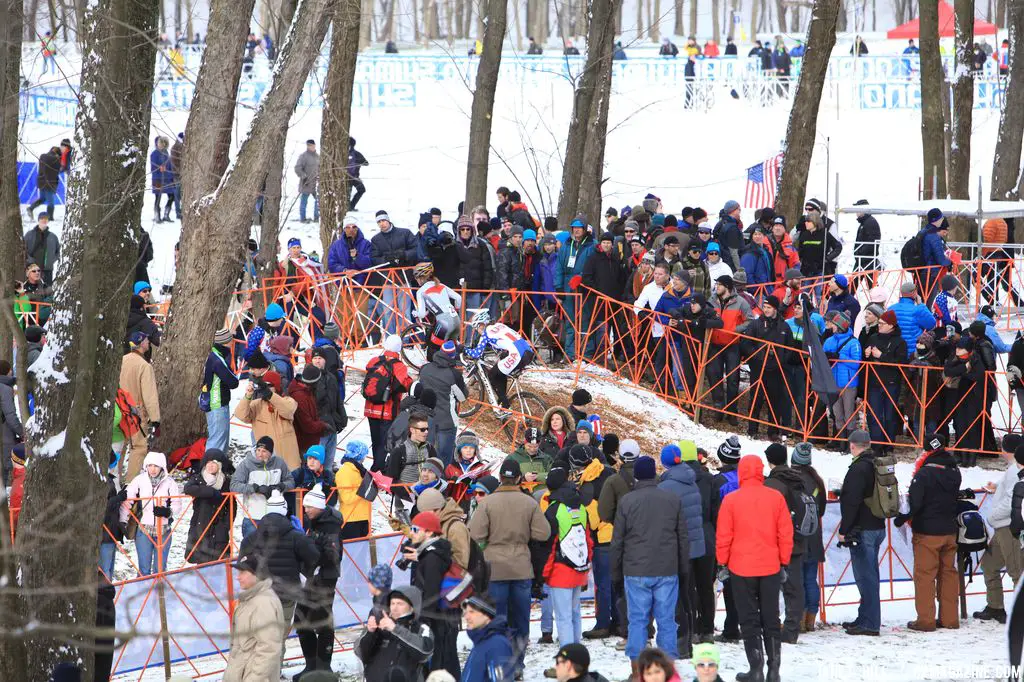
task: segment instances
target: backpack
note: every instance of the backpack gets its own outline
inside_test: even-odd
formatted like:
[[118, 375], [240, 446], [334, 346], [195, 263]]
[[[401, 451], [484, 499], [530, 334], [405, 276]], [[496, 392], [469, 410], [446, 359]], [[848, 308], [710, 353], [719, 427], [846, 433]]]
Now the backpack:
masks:
[[924, 236], [920, 232], [905, 243], [900, 252], [900, 258], [901, 264], [904, 269], [917, 268], [925, 265], [923, 249]]
[[738, 489], [738, 470], [733, 470], [723, 474], [725, 481], [719, 490], [720, 497], [720, 501], [724, 499], [728, 494]]
[[556, 539], [555, 556], [556, 560], [578, 572], [584, 573], [590, 570], [589, 551], [587, 540], [587, 513], [584, 507], [573, 509], [560, 502], [556, 512], [556, 519], [558, 526], [558, 535]]
[[127, 440], [140, 431], [142, 426], [140, 412], [136, 404], [130, 394], [122, 388], [118, 388], [116, 394], [116, 402], [121, 414], [121, 420], [118, 426]]
[[957, 515], [958, 529], [957, 543], [959, 551], [963, 554], [973, 553], [985, 550], [990, 539], [986, 523], [977, 508], [963, 510]]
[[899, 513], [899, 491], [898, 484], [895, 474], [895, 459], [891, 456], [877, 456], [874, 460], [874, 484], [871, 495], [865, 499], [865, 503], [869, 510], [875, 517], [883, 519], [896, 517]]
[[381, 357], [379, 361], [367, 369], [361, 388], [361, 394], [367, 402], [380, 404], [388, 402], [391, 398], [392, 386], [394, 378], [393, 364], [398, 360], [390, 358]]
[[486, 560], [482, 549], [478, 543], [471, 538], [470, 545], [469, 565], [465, 568], [472, 576], [473, 588], [477, 593], [482, 594], [486, 592], [489, 586], [491, 570], [490, 565]]
[[817, 505], [815, 499], [801, 488], [797, 490], [788, 485], [787, 503], [794, 525], [794, 534], [804, 538], [816, 535], [819, 528], [819, 521], [817, 511]]
[[474, 577], [471, 573], [452, 560], [447, 571], [442, 578], [440, 588], [441, 606], [447, 608], [460, 608], [463, 601], [475, 594]]

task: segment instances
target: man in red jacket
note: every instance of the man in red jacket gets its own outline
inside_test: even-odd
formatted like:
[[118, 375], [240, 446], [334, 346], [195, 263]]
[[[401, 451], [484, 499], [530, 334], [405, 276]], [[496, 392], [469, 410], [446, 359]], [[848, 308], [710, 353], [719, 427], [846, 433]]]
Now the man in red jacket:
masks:
[[372, 375], [389, 382], [389, 398], [381, 403], [368, 399], [365, 384], [362, 393], [365, 400], [364, 407], [364, 415], [367, 419], [370, 429], [373, 460], [371, 471], [382, 471], [386, 452], [386, 443], [388, 431], [398, 412], [400, 400], [411, 388], [413, 381], [400, 356], [402, 345], [401, 337], [393, 334], [386, 337], [383, 342], [383, 352], [369, 361], [366, 368], [367, 375]]
[[[793, 547], [794, 526], [786, 500], [778, 491], [764, 486], [763, 463], [757, 456], [747, 455], [742, 458], [738, 466], [739, 489], [725, 497], [719, 512], [716, 540], [717, 562], [723, 566], [718, 578], [732, 580], [744, 646], [751, 671], [737, 675], [738, 682], [778, 681], [781, 661], [781, 626], [779, 616], [780, 585], [784, 582]], [[762, 673], [767, 649], [767, 677]]]

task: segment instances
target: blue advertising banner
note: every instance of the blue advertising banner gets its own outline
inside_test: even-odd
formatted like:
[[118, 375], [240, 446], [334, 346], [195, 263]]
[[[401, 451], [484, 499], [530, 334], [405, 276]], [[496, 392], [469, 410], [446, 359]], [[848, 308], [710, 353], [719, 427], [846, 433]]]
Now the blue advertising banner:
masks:
[[[36, 182], [38, 173], [38, 164], [35, 162], [26, 162], [18, 161], [17, 173], [19, 197], [19, 203], [24, 204], [30, 204], [38, 197], [37, 186]], [[57, 195], [57, 204], [65, 204], [66, 184], [66, 175], [62, 172], [59, 177], [59, 183]]]

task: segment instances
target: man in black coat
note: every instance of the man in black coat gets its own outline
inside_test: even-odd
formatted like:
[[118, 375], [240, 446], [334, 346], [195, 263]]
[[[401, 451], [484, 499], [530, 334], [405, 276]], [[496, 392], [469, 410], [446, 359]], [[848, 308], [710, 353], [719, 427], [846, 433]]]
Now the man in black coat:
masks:
[[304, 495], [302, 505], [305, 516], [307, 532], [319, 551], [319, 556], [313, 576], [306, 582], [304, 597], [296, 608], [296, 630], [305, 662], [305, 669], [297, 677], [314, 670], [330, 670], [334, 640], [333, 604], [336, 584], [340, 576], [340, 532], [343, 521], [339, 512], [326, 504], [325, 492], [318, 484]]
[[[716, 454], [722, 465], [717, 473], [712, 477], [710, 494], [711, 502], [710, 508], [712, 525], [717, 529], [718, 517], [722, 502], [725, 496], [738, 488], [738, 473], [737, 469], [741, 454], [741, 447], [739, 439], [736, 435], [732, 435], [719, 446]], [[731, 580], [726, 580], [723, 584], [723, 595], [726, 611], [726, 617], [718, 641], [727, 642], [738, 642], [740, 638], [739, 618]]]
[[693, 575], [689, 585], [692, 608], [696, 611], [695, 632], [701, 642], [714, 642], [715, 601], [714, 584], [716, 569], [715, 542], [715, 529], [711, 517], [711, 498], [714, 477], [698, 459], [696, 445], [691, 441], [679, 441], [682, 462], [694, 471], [697, 485], [701, 498], [705, 553], [702, 557], [690, 560]]
[[917, 619], [907, 624], [908, 629], [929, 632], [936, 630], [936, 592], [938, 591], [938, 623], [944, 628], [956, 630], [959, 626], [959, 582], [956, 564], [958, 524], [957, 517], [957, 500], [961, 482], [961, 474], [953, 455], [945, 450], [944, 437], [930, 433], [925, 439], [926, 453], [920, 466], [915, 473], [908, 490], [909, 512], [896, 517], [895, 524], [898, 528], [911, 519], [913, 532], [914, 568], [913, 574]]
[[416, 564], [411, 582], [423, 592], [422, 618], [434, 634], [434, 651], [430, 661], [428, 671], [445, 670], [457, 679], [461, 679], [461, 669], [456, 646], [461, 612], [448, 607], [441, 594], [441, 583], [452, 562], [452, 550], [450, 542], [443, 538], [443, 531], [437, 512], [427, 511], [418, 514], [412, 518], [413, 531], [410, 538], [413, 545], [404, 551], [403, 557]]
[[453, 289], [459, 289], [462, 276], [462, 267], [459, 249], [450, 230], [450, 226], [446, 225], [443, 229], [439, 230], [437, 239], [428, 238], [426, 250], [434, 267], [435, 275], [445, 285]]
[[[595, 251], [585, 262], [582, 273], [582, 284], [616, 301], [621, 300], [628, 269], [620, 258], [618, 250], [614, 248], [614, 235], [610, 232], [605, 232], [600, 238]], [[610, 327], [614, 312], [608, 304], [591, 295], [592, 301], [591, 306], [592, 312], [588, 332], [588, 347], [598, 347], [602, 336], [594, 336], [597, 329], [604, 325], [603, 336], [608, 336], [612, 331]]]
[[875, 516], [868, 507], [866, 501], [872, 496], [875, 485], [875, 459], [877, 455], [871, 448], [871, 439], [867, 431], [857, 430], [849, 435], [849, 444], [852, 461], [843, 482], [840, 494], [841, 519], [838, 531], [838, 541], [851, 543], [849, 547], [853, 576], [860, 594], [860, 602], [856, 619], [843, 624], [848, 635], [878, 636], [880, 627], [880, 604], [878, 559], [880, 547], [886, 535], [884, 519]]
[[767, 398], [768, 412], [764, 419], [769, 425], [767, 431], [770, 440], [778, 435], [780, 426], [788, 428], [793, 405], [783, 373], [784, 368], [788, 366], [792, 348], [796, 345], [790, 327], [779, 313], [780, 302], [776, 296], [768, 295], [762, 303], [762, 316], [754, 320], [748, 328], [747, 334], [764, 342], [748, 359], [750, 370], [751, 383], [758, 382], [748, 424], [748, 436], [755, 437], [758, 432], [758, 421]]
[[37, 207], [45, 203], [47, 207], [47, 214], [51, 221], [54, 217], [54, 210], [59, 184], [59, 176], [61, 169], [61, 153], [59, 147], [53, 147], [48, 151], [40, 156], [38, 161], [37, 180], [38, 198], [30, 204], [27, 211], [30, 219], [35, 219], [34, 212]]
[[[881, 268], [878, 258], [878, 247], [877, 243], [881, 238], [880, 227], [877, 220], [870, 214], [862, 213], [857, 213], [856, 218], [859, 225], [856, 233], [854, 250], [855, 262], [854, 273], [851, 277], [850, 292], [855, 291], [860, 281], [866, 281], [868, 289], [873, 286], [873, 278], [870, 273]], [[857, 201], [855, 205], [859, 206], [869, 204], [865, 198]]]
[[[785, 619], [783, 625], [782, 642], [796, 644], [804, 614], [804, 597], [802, 565], [807, 546], [807, 540], [794, 531], [790, 567], [786, 580], [782, 587], [785, 606]], [[764, 483], [765, 486], [779, 491], [786, 499], [791, 511], [794, 499], [799, 497], [799, 493], [806, 492], [802, 477], [798, 472], [788, 466], [788, 454], [785, 446], [778, 443], [773, 443], [764, 451], [770, 472]]]

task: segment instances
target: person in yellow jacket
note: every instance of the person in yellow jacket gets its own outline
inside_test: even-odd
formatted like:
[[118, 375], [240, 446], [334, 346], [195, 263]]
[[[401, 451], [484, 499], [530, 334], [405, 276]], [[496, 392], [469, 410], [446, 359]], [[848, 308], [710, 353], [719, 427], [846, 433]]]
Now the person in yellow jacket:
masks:
[[357, 492], [367, 472], [362, 463], [369, 450], [367, 444], [361, 441], [349, 441], [345, 447], [341, 463], [335, 477], [335, 483], [339, 499], [339, 508], [343, 521], [340, 537], [344, 540], [362, 538], [369, 535], [370, 529], [371, 503], [359, 496]]
[[577, 444], [571, 447], [568, 456], [572, 472], [572, 478], [577, 484], [581, 501], [587, 512], [588, 524], [594, 544], [593, 570], [596, 592], [596, 623], [594, 628], [583, 633], [584, 639], [601, 639], [609, 637], [618, 626], [618, 615], [613, 607], [610, 558], [610, 547], [613, 531], [613, 525], [600, 519], [598, 503], [605, 481], [616, 472], [594, 456], [596, 448]]
[[118, 386], [129, 394], [139, 411], [140, 429], [130, 436], [126, 481], [132, 481], [139, 472], [143, 461], [148, 453], [149, 436], [159, 436], [160, 414], [159, 398], [153, 369], [145, 356], [150, 347], [149, 337], [142, 331], [135, 331], [128, 339], [130, 351], [123, 358]]

